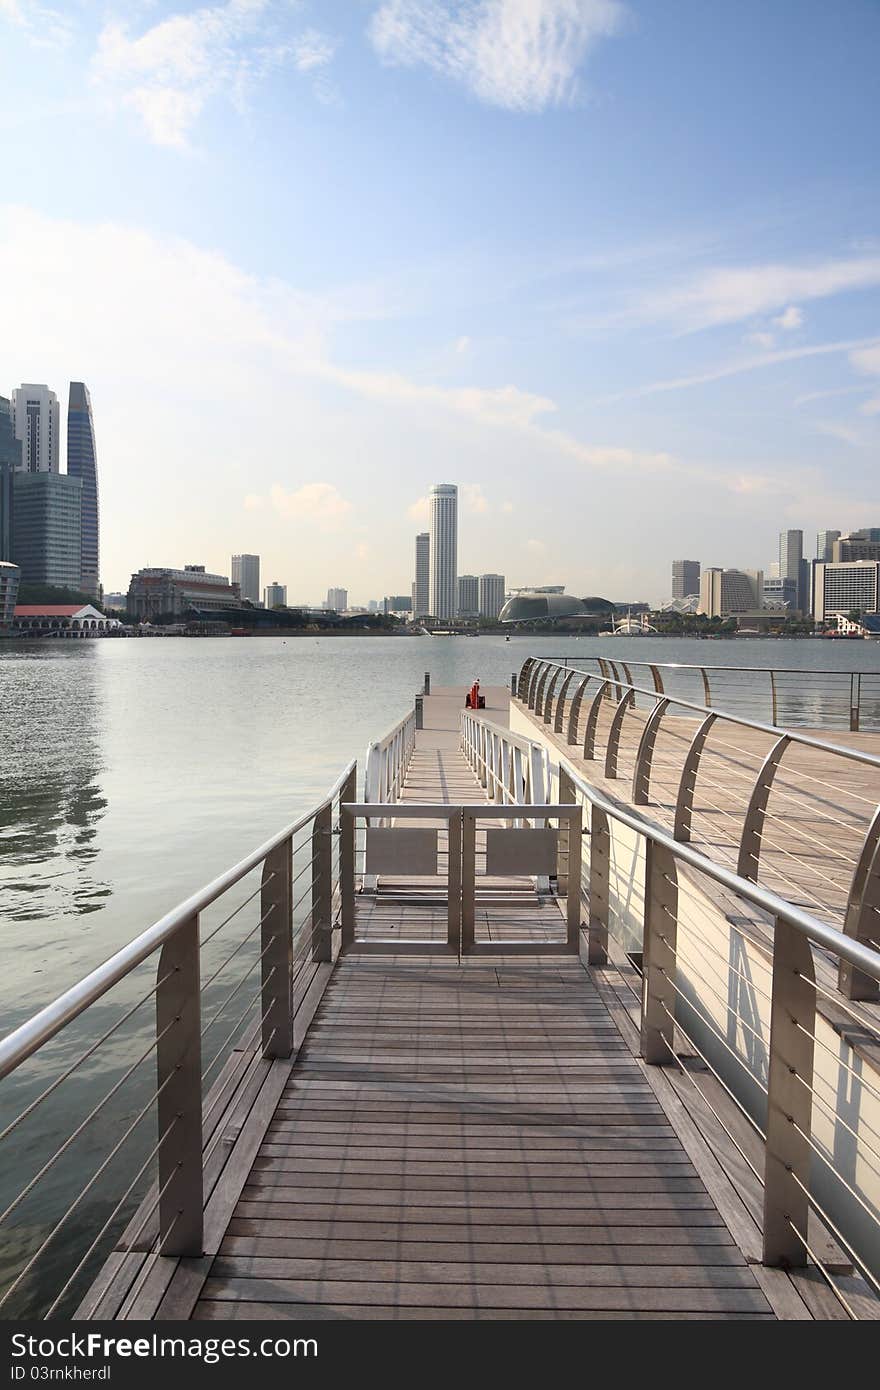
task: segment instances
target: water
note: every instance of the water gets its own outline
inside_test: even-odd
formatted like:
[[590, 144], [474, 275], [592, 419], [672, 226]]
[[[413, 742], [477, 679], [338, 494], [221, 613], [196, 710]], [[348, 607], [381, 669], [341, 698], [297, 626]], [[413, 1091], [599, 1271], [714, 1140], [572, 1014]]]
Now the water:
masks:
[[[202, 885], [317, 802], [352, 756], [362, 764], [366, 746], [404, 715], [429, 668], [433, 685], [506, 684], [528, 654], [578, 658], [597, 652], [628, 661], [701, 662], [732, 668], [773, 664], [836, 671], [878, 668], [880, 652], [868, 643], [573, 638], [553, 634], [542, 638], [280, 638], [0, 643], [0, 927], [3, 949], [0, 977], [0, 1032], [8, 1031]], [[0, 1127], [44, 1087], [136, 998], [146, 994], [146, 1006], [7, 1140], [0, 1169], [0, 1210], [153, 1039], [151, 990], [157, 966], [153, 958], [0, 1087]], [[151, 1094], [151, 1057], [0, 1231], [0, 1281], [21, 1268]], [[16, 1297], [16, 1312], [44, 1311], [155, 1140], [154, 1120], [148, 1118], [98, 1187], [72, 1215]], [[239, 976], [225, 974], [205, 997], [203, 1019]], [[258, 965], [256, 939], [233, 963], [241, 973]], [[205, 1037], [203, 1058], [227, 1032], [226, 1014]], [[233, 924], [241, 933], [250, 930], [258, 899]], [[209, 949], [225, 952], [236, 944], [223, 933]], [[246, 990], [231, 1004], [233, 1021]]]
[[552, 634], [546, 637], [419, 638], [280, 638], [0, 643], [0, 907], [4, 952], [0, 1002], [4, 1027], [12, 1026], [267, 836], [313, 804], [352, 756], [362, 761], [366, 745], [404, 714], [429, 668], [434, 684], [507, 683], [528, 654], [577, 657], [593, 651], [632, 661], [703, 662], [730, 667], [772, 665], [877, 670], [880, 651], [870, 643], [571, 638]]

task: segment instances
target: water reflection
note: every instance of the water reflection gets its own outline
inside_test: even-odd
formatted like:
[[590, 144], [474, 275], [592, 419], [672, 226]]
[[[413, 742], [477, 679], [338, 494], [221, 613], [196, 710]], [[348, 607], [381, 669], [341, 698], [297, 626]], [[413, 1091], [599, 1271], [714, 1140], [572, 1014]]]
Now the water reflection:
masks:
[[91, 913], [104, 906], [111, 893], [110, 884], [95, 873], [98, 856], [97, 827], [108, 805], [100, 781], [104, 768], [101, 741], [104, 713], [96, 654], [91, 644], [57, 644], [47, 647], [22, 643], [15, 656], [4, 660], [3, 726], [0, 732], [0, 860], [3, 869], [2, 915], [7, 922], [43, 921]]

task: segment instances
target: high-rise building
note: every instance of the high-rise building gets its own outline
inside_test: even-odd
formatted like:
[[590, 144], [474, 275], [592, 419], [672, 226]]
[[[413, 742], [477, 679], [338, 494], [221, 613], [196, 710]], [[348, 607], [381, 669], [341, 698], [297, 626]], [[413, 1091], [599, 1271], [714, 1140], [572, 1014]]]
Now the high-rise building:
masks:
[[833, 562], [833, 544], [839, 539], [841, 534], [840, 530], [827, 530], [817, 533], [816, 554], [816, 559], [822, 562]]
[[81, 382], [70, 382], [67, 430], [67, 474], [82, 479], [82, 548], [80, 590], [92, 597], [100, 597], [100, 585], [99, 502], [95, 432], [90, 397], [87, 387]]
[[11, 401], [15, 435], [22, 445], [22, 457], [21, 468], [26, 472], [60, 472], [59, 423], [59, 404], [56, 394], [45, 385], [25, 383], [13, 390]]
[[10, 562], [0, 560], [0, 629], [12, 626], [21, 575], [20, 567]]
[[702, 571], [701, 579], [699, 613], [712, 617], [723, 617], [740, 613], [759, 611], [763, 605], [764, 577], [762, 571], [743, 571], [736, 569], [707, 568]]
[[239, 585], [241, 599], [248, 599], [252, 604], [260, 604], [260, 556], [242, 553], [231, 557], [231, 575], [232, 583]]
[[839, 613], [844, 614], [854, 611], [865, 613], [877, 613], [880, 609], [880, 560], [859, 560], [850, 562], [816, 563], [814, 570], [814, 616], [817, 622], [823, 622]]
[[701, 565], [699, 561], [687, 560], [674, 560], [672, 564], [672, 600], [683, 599], [700, 593], [700, 583]]
[[413, 613], [415, 617], [427, 616], [430, 611], [430, 537], [429, 532], [417, 534], [415, 540], [415, 578], [413, 588]]
[[505, 575], [489, 573], [479, 576], [479, 615], [483, 618], [493, 620], [498, 618], [505, 601]]
[[799, 529], [791, 529], [780, 532], [779, 539], [779, 578], [792, 580], [797, 588], [797, 608], [802, 612], [807, 612], [809, 605], [808, 586], [809, 566], [804, 564], [803, 547], [803, 531]]
[[457, 485], [436, 484], [431, 486], [429, 493], [430, 531], [430, 564], [429, 607], [431, 616], [443, 620], [455, 618], [457, 595]]
[[337, 612], [345, 612], [348, 608], [348, 593], [347, 589], [339, 587], [328, 588], [326, 605], [329, 610]]
[[477, 577], [473, 575], [463, 575], [458, 577], [457, 584], [457, 615], [461, 617], [475, 617], [479, 615], [479, 582]]
[[13, 474], [21, 470], [23, 454], [21, 442], [15, 436], [10, 400], [0, 396], [0, 561], [12, 562], [13, 488]]
[[82, 479], [64, 474], [41, 471], [16, 473], [13, 480], [13, 561], [20, 566], [22, 582], [63, 587], [79, 592], [82, 575]]
[[280, 584], [276, 581], [274, 581], [265, 587], [264, 592], [264, 606], [267, 610], [270, 609], [287, 606], [287, 586]]
[[880, 560], [880, 528], [866, 528], [861, 530], [839, 535], [832, 547], [832, 560], [837, 563], [849, 562], [861, 560]]

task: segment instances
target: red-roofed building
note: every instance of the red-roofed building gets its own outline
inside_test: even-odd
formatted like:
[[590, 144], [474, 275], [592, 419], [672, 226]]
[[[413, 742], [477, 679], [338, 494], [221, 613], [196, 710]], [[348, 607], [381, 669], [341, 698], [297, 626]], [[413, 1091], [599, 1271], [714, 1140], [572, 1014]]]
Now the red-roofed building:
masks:
[[79, 638], [106, 635], [121, 628], [121, 624], [118, 619], [106, 616], [91, 604], [56, 605], [49, 604], [33, 605], [16, 605], [11, 626], [20, 636], [58, 636]]

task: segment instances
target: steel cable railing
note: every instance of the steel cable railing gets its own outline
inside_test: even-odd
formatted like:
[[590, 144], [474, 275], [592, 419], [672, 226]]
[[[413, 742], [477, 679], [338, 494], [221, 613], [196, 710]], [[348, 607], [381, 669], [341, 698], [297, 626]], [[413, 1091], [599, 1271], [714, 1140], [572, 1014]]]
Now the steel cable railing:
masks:
[[588, 761], [599, 762], [608, 780], [631, 774], [631, 799], [635, 805], [649, 805], [672, 820], [675, 839], [699, 843], [715, 854], [729, 854], [740, 875], [810, 904], [810, 908], [864, 942], [872, 938], [874, 902], [863, 886], [880, 837], [880, 758], [864, 748], [832, 743], [794, 729], [768, 724], [671, 693], [656, 664], [646, 664], [655, 675], [654, 688], [633, 684], [629, 664], [602, 658], [600, 674], [550, 660], [529, 657], [521, 669], [516, 692], [538, 721], [548, 724]]
[[[582, 930], [589, 963], [602, 965], [613, 945], [624, 985], [630, 990], [646, 1062], [675, 1062], [763, 1188], [762, 1234], [766, 1262], [795, 1268], [812, 1259], [849, 1316], [859, 1317], [859, 1302], [849, 1285], [843, 1289], [807, 1231], [808, 1209], [822, 1220], [869, 1289], [880, 1289], [880, 1073], [872, 1059], [880, 1045], [880, 1025], [873, 1005], [848, 999], [832, 982], [826, 959], [843, 962], [880, 982], [880, 952], [842, 932], [777, 893], [749, 879], [605, 795], [562, 760], [551, 762], [547, 747], [465, 711], [461, 745], [467, 760], [492, 797], [515, 806], [514, 796], [497, 769], [508, 765], [514, 751], [543, 760], [545, 799], [579, 803], [586, 818], [582, 862], [588, 925]], [[706, 1089], [688, 1056], [710, 1073], [762, 1147], [760, 1161]], [[705, 887], [713, 884], [739, 900], [745, 912], [742, 925]], [[843, 1167], [837, 1149], [843, 1138], [853, 1147], [849, 1166]], [[761, 940], [761, 925], [773, 923], [768, 942]], [[836, 1022], [838, 1011], [856, 1026], [848, 1029]], [[819, 1003], [834, 1006], [827, 1018]]]
[[[61, 1130], [61, 1142], [39, 1159], [23, 1187], [8, 1196], [0, 1220], [16, 1238], [8, 1247], [0, 1291], [0, 1309], [5, 1316], [68, 1315], [87, 1278], [127, 1220], [126, 1248], [133, 1251], [151, 1221], [159, 1223], [148, 1249], [164, 1254], [201, 1253], [204, 1170], [210, 1161], [215, 1172], [225, 1128], [217, 1119], [251, 1069], [292, 1053], [296, 1001], [293, 984], [306, 969], [314, 979], [320, 963], [334, 961], [339, 949], [339, 857], [335, 847], [342, 800], [356, 798], [356, 764], [350, 763], [323, 801], [163, 918], [0, 1042], [0, 1078], [14, 1078], [18, 1091], [34, 1086], [24, 1069], [32, 1057], [43, 1065], [51, 1040], [66, 1041], [66, 1031], [118, 987], [130, 987], [139, 968], [155, 968], [156, 981], [54, 1075], [0, 1128], [0, 1141], [28, 1143], [32, 1154], [50, 1131], [45, 1120], [39, 1135], [25, 1136], [28, 1123], [62, 1098], [66, 1116], [51, 1121]], [[131, 1046], [130, 1027], [149, 1000], [155, 1000], [156, 1020], [149, 1038], [80, 1119], [67, 1120], [72, 1101], [68, 1090], [87, 1064], [112, 1072], [119, 1066], [105, 1051], [112, 1039], [123, 1052]], [[217, 922], [209, 922], [210, 913], [255, 872], [260, 880]], [[87, 1142], [93, 1163], [86, 1178], [73, 1150]], [[257, 971], [261, 980], [242, 1011], [241, 996]], [[220, 937], [221, 954], [206, 968], [207, 947]], [[201, 1056], [201, 1043], [220, 1031], [208, 1061]], [[19, 1146], [15, 1161], [6, 1160], [5, 1173], [15, 1172], [25, 1151]], [[235, 928], [237, 938], [223, 949], [220, 933]], [[155, 1080], [144, 1075], [146, 1062], [155, 1056]], [[81, 1082], [78, 1094], [89, 1094], [91, 1075]], [[156, 1126], [152, 1140], [143, 1134], [147, 1123]]]

